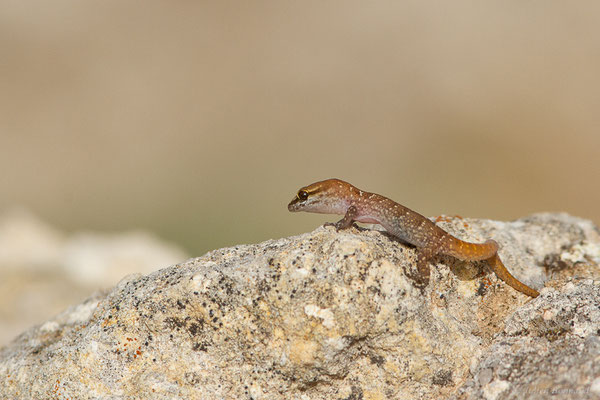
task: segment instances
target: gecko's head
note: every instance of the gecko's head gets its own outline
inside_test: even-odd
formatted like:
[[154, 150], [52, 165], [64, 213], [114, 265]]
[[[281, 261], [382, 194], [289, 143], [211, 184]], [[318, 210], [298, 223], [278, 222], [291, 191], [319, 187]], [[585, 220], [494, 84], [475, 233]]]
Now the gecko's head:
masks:
[[338, 179], [329, 179], [323, 181], [317, 182], [299, 189], [296, 195], [288, 205], [288, 210], [292, 212], [304, 211], [316, 213], [335, 214], [344, 214], [347, 208], [346, 204], [348, 196], [345, 195], [352, 185]]

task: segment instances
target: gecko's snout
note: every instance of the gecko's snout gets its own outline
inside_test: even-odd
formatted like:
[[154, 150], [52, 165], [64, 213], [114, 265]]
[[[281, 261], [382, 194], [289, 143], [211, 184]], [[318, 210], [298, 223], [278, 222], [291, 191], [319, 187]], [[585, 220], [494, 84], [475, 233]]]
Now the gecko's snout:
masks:
[[300, 210], [300, 207], [299, 200], [296, 196], [288, 205], [288, 210], [291, 212], [296, 212]]

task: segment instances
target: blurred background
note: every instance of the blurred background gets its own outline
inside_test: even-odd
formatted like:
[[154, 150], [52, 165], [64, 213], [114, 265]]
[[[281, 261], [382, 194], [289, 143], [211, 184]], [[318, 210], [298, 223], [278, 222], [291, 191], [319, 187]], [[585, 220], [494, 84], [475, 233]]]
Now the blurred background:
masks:
[[300, 186], [331, 177], [342, 178], [365, 190], [381, 193], [428, 216], [442, 214], [508, 220], [543, 211], [563, 211], [599, 222], [600, 70], [600, 3], [592, 1], [456, 2], [276, 2], [102, 1], [2, 1], [0, 11], [0, 345], [29, 324], [41, 321], [97, 289], [111, 286], [127, 273], [150, 271], [220, 247], [303, 233], [334, 217], [289, 214], [286, 205]]

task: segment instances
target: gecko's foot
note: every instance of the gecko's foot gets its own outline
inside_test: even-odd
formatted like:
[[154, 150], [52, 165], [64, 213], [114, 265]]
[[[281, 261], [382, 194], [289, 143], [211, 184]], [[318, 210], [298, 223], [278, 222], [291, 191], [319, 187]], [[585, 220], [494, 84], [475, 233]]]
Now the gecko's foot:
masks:
[[332, 226], [336, 229], [336, 232], [339, 232], [341, 230], [347, 229], [351, 227], [357, 227], [357, 225], [353, 223], [349, 226], [346, 227], [342, 222], [343, 221], [339, 221], [335, 223], [328, 222], [324, 223], [323, 227]]
[[413, 277], [415, 284], [419, 287], [426, 287], [429, 285], [430, 281], [429, 277], [428, 276], [424, 276], [418, 273]]
[[405, 267], [404, 272], [407, 278], [411, 280], [414, 287], [420, 290], [421, 290], [422, 293], [427, 286], [428, 286], [430, 281], [429, 276], [426, 276], [417, 271], [412, 271]]
[[338, 227], [337, 223], [327, 222], [323, 224], [324, 227], [328, 227], [331, 226], [335, 228], [337, 233], [338, 231], [339, 233], [340, 228]]

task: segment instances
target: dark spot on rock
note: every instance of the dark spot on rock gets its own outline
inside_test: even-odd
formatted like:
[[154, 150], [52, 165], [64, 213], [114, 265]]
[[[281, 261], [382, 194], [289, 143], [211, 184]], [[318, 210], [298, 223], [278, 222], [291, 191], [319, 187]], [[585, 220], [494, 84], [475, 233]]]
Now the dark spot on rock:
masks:
[[257, 288], [259, 292], [263, 293], [267, 292], [271, 290], [271, 288], [268, 283], [267, 280], [263, 279], [257, 284]]
[[562, 260], [559, 253], [553, 253], [545, 256], [543, 261], [543, 265], [547, 273], [559, 272], [572, 267], [573, 265], [572, 263]]
[[550, 342], [553, 342], [565, 336], [569, 331], [563, 327], [554, 327], [543, 332], [542, 335], [544, 337]]
[[195, 351], [200, 351], [207, 352], [208, 347], [208, 343], [204, 342], [198, 342], [200, 343], [195, 343], [192, 348]]
[[452, 377], [453, 374], [451, 370], [440, 370], [436, 372], [435, 372], [433, 377], [432, 379], [432, 383], [439, 386], [449, 386], [453, 384]]
[[363, 390], [359, 387], [355, 386], [352, 386], [351, 390], [351, 394], [347, 397], [341, 400], [363, 400], [364, 396], [363, 394]]
[[381, 295], [381, 292], [379, 287], [377, 286], [369, 286], [367, 289], [368, 292], [371, 292], [376, 295]]
[[482, 297], [486, 294], [487, 290], [487, 288], [486, 284], [482, 281], [479, 285], [477, 290], [476, 293], [478, 296], [482, 296]]
[[204, 325], [204, 320], [200, 319], [199, 319], [195, 321], [197, 322], [193, 322], [189, 324], [188, 328], [187, 328], [189, 333], [193, 336], [195, 336], [199, 334], [202, 330]]
[[370, 356], [370, 361], [371, 363], [376, 365], [379, 367], [380, 367], [384, 364], [385, 360], [386, 359], [382, 356], [373, 354], [373, 355]]
[[201, 376], [198, 374], [194, 372], [186, 372], [184, 375], [184, 380], [190, 385], [194, 385], [192, 386], [198, 385], [201, 381]]
[[169, 317], [165, 319], [165, 324], [166, 324], [168, 328], [172, 329], [184, 327], [186, 323], [185, 322], [185, 321], [179, 318], [173, 317]]

